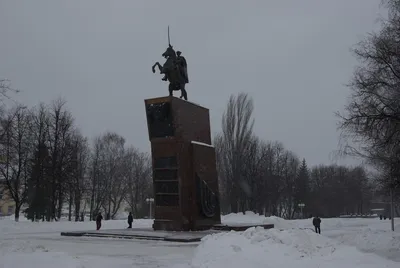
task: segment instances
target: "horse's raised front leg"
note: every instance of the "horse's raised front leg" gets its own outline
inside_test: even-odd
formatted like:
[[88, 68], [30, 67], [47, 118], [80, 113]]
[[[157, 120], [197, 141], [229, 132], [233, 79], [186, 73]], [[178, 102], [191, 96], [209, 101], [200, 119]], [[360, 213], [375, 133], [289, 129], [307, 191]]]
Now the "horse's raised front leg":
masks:
[[162, 67], [159, 62], [156, 62], [152, 67], [152, 72], [155, 73], [155, 68], [157, 65], [160, 71], [161, 74], [162, 70]]

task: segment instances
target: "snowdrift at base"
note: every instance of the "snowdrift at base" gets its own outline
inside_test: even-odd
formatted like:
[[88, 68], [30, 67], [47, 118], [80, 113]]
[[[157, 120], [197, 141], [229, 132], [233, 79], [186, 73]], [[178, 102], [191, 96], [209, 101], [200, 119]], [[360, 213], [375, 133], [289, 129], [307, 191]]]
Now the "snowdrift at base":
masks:
[[285, 229], [292, 228], [293, 226], [290, 222], [278, 217], [273, 216], [269, 217], [265, 217], [265, 216], [254, 213], [250, 211], [246, 211], [245, 213], [233, 213], [226, 215], [222, 215], [221, 220], [222, 224], [232, 225], [239, 224], [274, 224], [274, 228], [281, 229]]
[[332, 238], [341, 243], [348, 245], [357, 247], [360, 250], [364, 252], [372, 253], [400, 262], [400, 231], [399, 233], [400, 225], [394, 230], [398, 230], [395, 232], [388, 230], [380, 230], [368, 228], [362, 228], [353, 232], [340, 233], [332, 236]]
[[191, 264], [192, 267], [203, 268], [213, 268], [221, 267], [240, 268], [244, 267], [248, 268], [257, 267], [271, 268], [280, 267], [305, 267], [310, 268], [319, 267], [350, 268], [358, 267], [369, 268], [384, 267], [391, 268], [398, 267], [398, 263], [393, 262], [373, 255], [359, 252], [356, 248], [342, 245], [332, 240], [316, 234], [308, 230], [299, 230], [293, 229], [280, 231], [276, 229], [265, 230], [259, 227], [254, 227], [242, 232], [230, 232], [230, 233], [210, 235], [204, 238], [202, 242], [198, 247]]

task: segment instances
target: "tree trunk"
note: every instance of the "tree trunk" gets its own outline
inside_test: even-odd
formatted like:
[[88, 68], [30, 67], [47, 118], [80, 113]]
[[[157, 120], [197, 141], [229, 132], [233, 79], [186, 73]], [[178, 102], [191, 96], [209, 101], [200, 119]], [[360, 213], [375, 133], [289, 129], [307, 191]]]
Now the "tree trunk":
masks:
[[[53, 202], [51, 199], [50, 201], [47, 205], [46, 214], [46, 221], [50, 222], [53, 218], [53, 213], [54, 209]], [[53, 203], [50, 203], [51, 202]]]
[[18, 203], [16, 203], [15, 212], [15, 222], [19, 222], [20, 209], [21, 205]]
[[239, 202], [236, 188], [235, 186], [233, 190], [232, 188], [232, 191], [230, 195], [230, 201], [231, 213], [238, 213], [239, 211], [239, 206], [238, 202]]
[[95, 191], [93, 188], [92, 190], [90, 204], [90, 210], [89, 221], [92, 221], [93, 219], [93, 214], [94, 210], [93, 212], [94, 207]]
[[111, 214], [111, 204], [112, 200], [111, 193], [111, 189], [110, 191], [108, 203], [108, 210], [106, 216], [106, 220], [110, 220]]
[[61, 189], [60, 189], [58, 197], [58, 203], [57, 218], [60, 219], [61, 219], [62, 211], [63, 206], [64, 196]]
[[81, 200], [80, 195], [81, 194], [76, 193], [75, 196], [75, 221], [79, 221]]
[[135, 202], [134, 207], [134, 211], [136, 219], [138, 217], [137, 214], [138, 216], [138, 211], [137, 202]]
[[72, 201], [71, 192], [70, 194], [68, 208], [68, 221], [71, 221], [72, 219]]
[[52, 220], [56, 218], [56, 208], [57, 196], [56, 183], [55, 176], [53, 173], [52, 185], [51, 189], [52, 193], [51, 203], [50, 218]]

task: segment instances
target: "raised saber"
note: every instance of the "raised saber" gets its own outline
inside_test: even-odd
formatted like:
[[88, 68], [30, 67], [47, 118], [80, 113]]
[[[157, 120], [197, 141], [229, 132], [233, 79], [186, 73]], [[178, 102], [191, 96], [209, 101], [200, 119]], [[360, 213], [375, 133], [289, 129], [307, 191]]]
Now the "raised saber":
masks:
[[170, 33], [169, 24], [168, 26], [168, 42], [170, 46]]

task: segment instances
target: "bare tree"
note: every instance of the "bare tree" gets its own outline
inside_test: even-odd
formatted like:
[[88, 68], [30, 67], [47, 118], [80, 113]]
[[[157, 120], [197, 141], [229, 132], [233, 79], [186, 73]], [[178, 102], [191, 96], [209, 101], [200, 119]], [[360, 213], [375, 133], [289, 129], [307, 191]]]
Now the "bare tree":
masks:
[[105, 211], [107, 220], [112, 219], [118, 211], [122, 202], [125, 198], [127, 190], [126, 183], [126, 177], [124, 173], [125, 139], [116, 133], [112, 132], [108, 132], [95, 139], [95, 147], [93, 151], [92, 170], [92, 196], [94, 203], [93, 207], [96, 209], [92, 212], [97, 212], [101, 208]]
[[82, 214], [84, 210], [81, 206], [83, 198], [86, 193], [86, 189], [88, 184], [88, 175], [87, 177], [89, 159], [90, 155], [90, 150], [87, 139], [80, 135], [77, 135], [76, 140], [76, 151], [77, 157], [76, 161], [77, 167], [75, 175], [74, 199], [75, 215], [75, 221], [78, 221], [81, 212]]
[[305, 205], [305, 206], [302, 210], [303, 214], [302, 217], [307, 214], [309, 210], [310, 192], [310, 178], [309, 169], [307, 165], [306, 160], [303, 158], [302, 162], [298, 170], [297, 176], [295, 184], [294, 203], [297, 209], [297, 205], [301, 203]]
[[0, 79], [0, 101], [2, 101], [5, 99], [10, 99], [9, 94], [12, 93], [17, 93], [20, 91], [11, 87], [9, 80], [5, 79]]
[[[360, 65], [356, 69], [349, 85], [352, 91], [351, 99], [345, 108], [345, 113], [339, 114], [340, 122], [339, 128], [342, 130], [345, 143], [343, 151], [348, 154], [360, 156], [368, 161], [389, 170], [393, 170], [393, 166], [400, 166], [400, 60], [400, 2], [395, 0], [384, 1], [389, 9], [389, 16], [387, 20], [383, 21], [381, 30], [376, 33], [372, 33], [353, 50], [355, 55], [360, 60]], [[400, 176], [393, 174], [391, 178], [395, 177], [398, 185]], [[349, 146], [348, 142], [355, 144], [355, 146]]]
[[244, 172], [243, 167], [245, 152], [248, 151], [248, 147], [253, 136], [253, 130], [254, 120], [252, 117], [254, 107], [252, 99], [246, 93], [241, 93], [237, 96], [231, 95], [222, 118], [222, 133], [216, 139], [216, 141], [220, 147], [217, 152], [221, 177], [223, 178], [224, 182], [223, 188], [227, 190], [230, 199], [229, 201], [232, 212], [239, 212], [239, 197], [246, 188], [242, 186], [246, 183], [242, 176]]
[[242, 187], [245, 189], [242, 196], [241, 201], [240, 207], [245, 210], [251, 210], [254, 212], [263, 212], [263, 208], [262, 204], [264, 187], [263, 180], [263, 168], [262, 163], [264, 159], [265, 155], [263, 149], [264, 144], [258, 137], [253, 137], [250, 142], [246, 152], [245, 153], [244, 163], [243, 178], [245, 183], [242, 183]]
[[335, 217], [341, 214], [362, 214], [368, 212], [370, 207], [370, 203], [372, 198], [372, 190], [369, 178], [363, 167], [356, 167], [352, 168], [334, 165], [327, 166], [321, 165], [312, 168], [310, 176], [310, 194], [308, 208], [308, 212], [327, 217]]
[[295, 154], [287, 150], [283, 156], [283, 177], [282, 175], [284, 186], [283, 199], [281, 205], [281, 210], [282, 208], [281, 215], [285, 218], [292, 219], [297, 207], [295, 201], [296, 185], [297, 173], [300, 164], [299, 160]]
[[67, 182], [69, 192], [69, 221], [72, 217], [72, 206], [74, 206], [74, 211], [75, 221], [79, 221], [81, 210], [81, 205], [84, 200], [84, 197], [86, 193], [86, 189], [88, 185], [88, 179], [87, 175], [88, 167], [89, 156], [90, 152], [87, 140], [79, 131], [75, 131], [70, 142], [71, 144], [69, 145], [72, 151], [69, 156], [72, 158], [68, 160], [70, 171], [70, 175]]
[[3, 127], [5, 131], [3, 139], [0, 142], [1, 151], [0, 174], [6, 182], [7, 189], [15, 203], [15, 221], [19, 221], [20, 210], [22, 205], [27, 201], [27, 185], [29, 173], [29, 160], [31, 156], [32, 146], [32, 137], [29, 126], [29, 115], [25, 108], [26, 107], [18, 106], [9, 111], [8, 116], [2, 121]]
[[68, 166], [68, 155], [71, 151], [70, 143], [74, 129], [73, 124], [73, 119], [71, 113], [65, 108], [66, 102], [61, 99], [57, 99], [52, 104], [49, 113], [47, 141], [50, 153], [51, 165], [50, 171], [52, 180], [50, 185], [51, 197], [51, 201], [48, 218], [55, 219], [61, 217], [62, 207], [65, 200], [65, 193], [66, 183], [69, 175], [66, 171], [66, 167]]
[[103, 205], [105, 201], [107, 193], [106, 190], [106, 186], [102, 178], [101, 161], [100, 157], [102, 148], [102, 141], [100, 135], [94, 139], [93, 148], [90, 161], [90, 169], [89, 173], [90, 179], [90, 220], [92, 220]]
[[48, 111], [45, 105], [42, 103], [30, 110], [30, 115], [31, 119], [30, 130], [33, 136], [32, 140], [33, 142], [33, 152], [31, 172], [29, 177], [28, 188], [28, 202], [27, 217], [33, 221], [43, 219], [48, 214], [47, 210], [49, 209], [48, 202], [50, 194], [49, 189], [49, 169], [50, 165], [49, 163], [50, 159], [48, 155], [49, 154], [46, 142], [47, 141], [48, 125], [49, 116], [48, 115]]
[[281, 203], [284, 197], [285, 185], [284, 180], [285, 158], [285, 149], [282, 143], [278, 142], [275, 142], [270, 144], [268, 159], [266, 164], [267, 174], [266, 180], [267, 184], [267, 193], [269, 196], [269, 206], [268, 211], [273, 215], [282, 216]]
[[139, 209], [144, 206], [145, 199], [151, 185], [151, 177], [152, 171], [150, 158], [148, 154], [140, 152], [134, 147], [129, 147], [126, 152], [124, 169], [126, 173], [128, 191], [126, 196], [126, 200], [135, 216], [137, 217], [139, 213]]
[[[297, 207], [295, 196], [297, 184], [296, 181], [300, 160], [291, 152], [286, 150], [282, 144], [278, 142], [269, 142], [265, 143], [251, 133], [253, 122], [251, 122], [251, 113], [245, 111], [252, 111], [252, 106], [245, 106], [245, 97], [241, 96], [237, 102], [231, 98], [227, 110], [223, 118], [223, 133], [216, 136], [214, 140], [217, 156], [217, 166], [218, 170], [221, 196], [221, 207], [223, 212], [233, 212], [249, 210], [260, 213], [267, 213], [288, 218], [292, 218]], [[238, 119], [239, 115], [244, 117], [240, 120]], [[249, 125], [243, 124], [245, 120]], [[245, 110], [243, 107], [249, 107]]]

